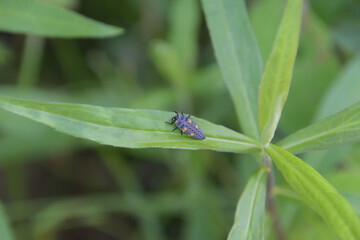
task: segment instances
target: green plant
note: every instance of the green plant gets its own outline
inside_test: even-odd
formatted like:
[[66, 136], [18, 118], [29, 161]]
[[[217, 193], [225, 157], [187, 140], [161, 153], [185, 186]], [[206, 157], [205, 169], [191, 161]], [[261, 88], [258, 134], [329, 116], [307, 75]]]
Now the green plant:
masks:
[[[187, 149], [202, 149], [238, 153], [254, 153], [255, 158], [262, 159], [260, 168], [251, 176], [238, 204], [233, 227], [229, 234], [229, 239], [262, 239], [264, 235], [264, 224], [266, 196], [271, 197], [273, 174], [271, 159], [288, 182], [308, 205], [318, 212], [331, 227], [340, 239], [360, 239], [360, 222], [351, 205], [315, 170], [293, 154], [308, 151], [329, 148], [360, 141], [360, 103], [356, 104], [342, 112], [336, 113], [285, 138], [275, 145], [271, 143], [276, 130], [289, 89], [299, 38], [302, 4], [302, 0], [290, 0], [286, 8], [271, 52], [263, 71], [260, 53], [248, 19], [244, 2], [233, 0], [203, 0], [204, 11], [220, 68], [231, 95], [239, 122], [244, 133], [242, 134], [199, 118], [194, 118], [205, 134], [207, 140], [197, 141], [172, 132], [170, 127], [163, 122], [170, 119], [173, 113], [153, 110], [143, 110], [99, 107], [87, 105], [38, 102], [0, 96], [0, 108], [42, 123], [69, 135], [87, 139], [98, 143], [120, 147], [135, 148], [148, 148], [153, 147]], [[169, 66], [163, 70], [181, 91], [177, 98], [186, 98], [186, 91], [184, 86], [182, 72], [176, 72], [173, 67], [181, 63], [174, 58], [172, 49], [165, 43], [158, 42], [154, 47], [159, 51], [165, 51], [173, 61], [169, 61]], [[12, 31], [24, 31], [13, 26]], [[45, 35], [42, 28], [36, 33]], [[177, 48], [183, 48], [179, 40]], [[184, 59], [194, 59], [185, 55]], [[183, 68], [191, 69], [191, 65]]]

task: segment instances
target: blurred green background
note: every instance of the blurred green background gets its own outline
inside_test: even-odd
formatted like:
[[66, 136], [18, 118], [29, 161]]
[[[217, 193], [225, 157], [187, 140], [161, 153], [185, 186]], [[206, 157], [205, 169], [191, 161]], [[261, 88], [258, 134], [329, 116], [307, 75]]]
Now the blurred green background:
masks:
[[[232, 224], [237, 201], [248, 178], [258, 164], [254, 157], [248, 155], [230, 154], [207, 151], [194, 151], [151, 149], [140, 150], [109, 147], [64, 135], [42, 125], [0, 110], [0, 198], [3, 204], [0, 213], [6, 215], [16, 238], [21, 240], [74, 239], [174, 240], [225, 239]], [[211, 43], [199, 2], [195, 0], [55, 0], [50, 2], [69, 8], [95, 20], [124, 28], [126, 33], [116, 37], [100, 39], [47, 39], [39, 37], [0, 33], [0, 94], [4, 95], [36, 100], [92, 104], [103, 106], [183, 111], [239, 131], [233, 105], [216, 63]], [[360, 101], [360, 3], [356, 0], [317, 0], [305, 2], [300, 43], [288, 100], [285, 106], [276, 137], [277, 140], [322, 118]], [[357, 204], [356, 212], [360, 215], [360, 154], [359, 143], [327, 151], [303, 154], [302, 158], [308, 162], [353, 203]], [[274, 193], [281, 227], [286, 239], [337, 239], [324, 221], [298, 198], [278, 173]], [[269, 55], [285, 2], [281, 0], [250, 0], [247, 4], [253, 29], [258, 41], [264, 63]], [[267, 239], [277, 239], [273, 226], [273, 218], [268, 214], [266, 223]]]

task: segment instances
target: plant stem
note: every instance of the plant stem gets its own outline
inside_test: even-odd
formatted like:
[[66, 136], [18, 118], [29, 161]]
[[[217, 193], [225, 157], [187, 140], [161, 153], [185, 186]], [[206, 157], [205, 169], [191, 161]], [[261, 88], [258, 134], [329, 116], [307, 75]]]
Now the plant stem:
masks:
[[265, 155], [263, 161], [264, 159], [264, 164], [268, 166], [269, 168], [269, 172], [267, 178], [267, 184], [266, 203], [267, 209], [269, 213], [272, 220], [273, 226], [275, 233], [276, 239], [281, 240], [286, 240], [286, 237], [280, 225], [279, 217], [278, 217], [276, 209], [275, 199], [272, 193], [272, 191], [275, 185], [275, 180], [272, 165], [272, 163], [269, 157], [270, 156]]

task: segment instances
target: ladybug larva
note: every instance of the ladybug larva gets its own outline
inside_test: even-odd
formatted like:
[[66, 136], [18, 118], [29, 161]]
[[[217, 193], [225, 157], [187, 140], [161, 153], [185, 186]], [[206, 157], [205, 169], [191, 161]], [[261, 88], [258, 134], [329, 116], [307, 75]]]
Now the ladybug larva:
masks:
[[184, 133], [193, 138], [201, 140], [205, 139], [205, 137], [203, 133], [200, 129], [197, 124], [190, 119], [190, 114], [187, 118], [182, 112], [180, 116], [175, 110], [176, 116], [172, 117], [172, 122], [167, 122], [165, 123], [172, 124], [176, 123], [176, 128], [171, 131], [174, 131], [179, 128], [181, 131], [181, 135]]

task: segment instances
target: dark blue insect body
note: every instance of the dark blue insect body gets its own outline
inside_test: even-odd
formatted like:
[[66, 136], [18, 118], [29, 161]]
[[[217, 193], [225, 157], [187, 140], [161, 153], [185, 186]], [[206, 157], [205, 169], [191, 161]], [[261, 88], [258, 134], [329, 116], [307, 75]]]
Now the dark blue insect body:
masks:
[[176, 114], [177, 115], [172, 118], [172, 122], [165, 122], [169, 124], [173, 124], [175, 123], [177, 127], [171, 131], [175, 131], [178, 127], [181, 131], [181, 135], [182, 134], [184, 133], [193, 138], [201, 140], [206, 138], [205, 137], [203, 133], [200, 129], [197, 124], [193, 122], [190, 118], [190, 115], [187, 117], [186, 118], [182, 112], [180, 116], [176, 111], [174, 111]]

